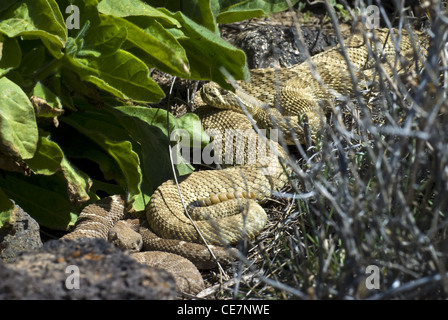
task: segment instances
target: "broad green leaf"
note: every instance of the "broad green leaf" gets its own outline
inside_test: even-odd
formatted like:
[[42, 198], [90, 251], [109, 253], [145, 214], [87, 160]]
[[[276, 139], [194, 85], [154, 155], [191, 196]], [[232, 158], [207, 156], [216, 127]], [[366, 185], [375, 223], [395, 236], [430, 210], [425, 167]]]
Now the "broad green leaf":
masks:
[[[73, 28], [69, 30], [69, 37], [72, 38], [67, 44], [66, 54], [78, 56], [96, 56], [112, 54], [118, 50], [126, 39], [126, 30], [121, 26], [113, 23], [109, 23], [101, 18], [97, 7], [99, 3], [95, 0], [87, 0], [76, 3], [80, 14], [79, 19], [78, 28]], [[69, 6], [72, 1], [66, 0], [59, 0], [60, 7]]]
[[67, 188], [71, 203], [78, 204], [86, 202], [89, 198], [89, 191], [92, 183], [89, 177], [85, 174], [76, 169], [65, 157], [63, 157], [60, 166], [67, 183]]
[[[289, 7], [287, 0], [256, 0], [250, 1], [242, 0], [244, 1], [224, 0], [211, 0], [211, 1], [219, 4], [219, 12], [215, 10], [216, 19], [218, 23], [230, 23], [263, 16], [272, 13], [280, 12], [288, 9]], [[290, 1], [291, 6], [297, 3], [300, 0], [292, 0]]]
[[18, 1], [0, 14], [0, 33], [6, 34], [8, 37], [12, 38], [20, 36], [25, 37], [39, 37], [54, 57], [59, 58], [63, 55], [61, 51], [65, 46], [67, 38], [67, 30], [61, 13], [57, 4], [54, 0], [23, 0]]
[[21, 61], [21, 51], [17, 39], [13, 39], [7, 38], [5, 39], [0, 33], [0, 78], [11, 70], [16, 68], [20, 65]]
[[168, 132], [176, 127], [176, 123], [174, 117], [165, 110], [138, 106], [127, 106], [123, 107], [116, 107], [117, 113], [117, 118], [127, 129], [129, 133], [136, 145], [135, 148], [140, 155], [143, 178], [141, 188], [142, 194], [133, 205], [136, 210], [143, 210], [154, 190], [163, 182], [173, 177], [169, 153], [170, 147], [170, 142], [168, 136]]
[[[78, 126], [73, 126], [71, 122], [76, 121], [80, 125], [84, 126], [86, 131], [80, 130], [77, 131], [85, 135], [90, 139], [91, 137], [85, 133], [90, 131], [102, 134], [106, 134], [111, 139], [117, 141], [129, 140], [129, 135], [126, 128], [124, 128], [110, 109], [109, 107], [105, 106], [99, 108], [87, 104], [87, 105], [79, 105], [81, 112], [73, 113], [60, 120], [63, 122], [69, 121], [69, 125], [78, 130]], [[89, 145], [90, 149], [94, 147], [94, 145]]]
[[132, 146], [131, 142], [127, 141], [116, 142], [100, 136], [94, 139], [114, 158], [117, 163], [122, 171], [124, 176], [127, 183], [128, 192], [130, 193], [129, 201], [134, 195], [138, 195], [140, 192], [140, 186], [142, 175], [139, 164], [139, 159], [137, 154], [132, 150]]
[[20, 49], [23, 53], [23, 57], [19, 67], [18, 71], [22, 76], [27, 77], [31, 76], [39, 70], [42, 66], [45, 60], [45, 50], [46, 52], [45, 46], [40, 45], [39, 40], [33, 41], [20, 41], [20, 45], [21, 49]]
[[96, 56], [113, 54], [118, 50], [126, 39], [127, 35], [126, 28], [114, 21], [108, 21], [107, 17], [100, 17], [100, 25], [93, 26], [87, 31], [83, 40], [83, 48], [77, 52], [77, 56], [85, 56], [92, 52], [96, 53]]
[[204, 0], [192, 0], [187, 3], [182, 1], [149, 0], [146, 0], [146, 2], [154, 7], [162, 7], [172, 12], [181, 12], [197, 23], [207, 28], [213, 32], [218, 33], [218, 30], [215, 17], [213, 13], [217, 10], [211, 10], [211, 5], [219, 10], [219, 5], [216, 1]]
[[[89, 160], [98, 164], [99, 168], [103, 175], [105, 180], [112, 181], [124, 182], [120, 185], [125, 185], [120, 169], [116, 162], [106, 152], [101, 149], [92, 147], [90, 148], [81, 148], [75, 147], [75, 148], [71, 145], [67, 150], [67, 155], [72, 159], [78, 159]], [[84, 143], [84, 146], [86, 146], [85, 141], [81, 139], [80, 143]]]
[[[172, 148], [171, 133], [177, 129], [183, 129], [187, 131], [190, 136], [198, 140], [194, 144], [198, 146], [205, 145], [209, 142], [209, 138], [202, 129], [199, 118], [193, 114], [188, 114], [178, 119], [165, 110], [140, 106], [124, 106], [115, 108], [118, 112], [117, 117], [129, 133], [136, 145], [135, 149], [140, 155], [143, 178], [141, 187], [142, 191], [141, 198], [133, 204], [136, 210], [142, 210], [156, 188], [163, 182], [173, 177], [170, 155], [170, 150], [178, 150]], [[190, 174], [193, 170], [191, 164], [184, 162], [177, 164], [176, 169], [179, 175]], [[180, 157], [179, 153], [176, 157]]]
[[2, 5], [0, 7], [0, 14], [1, 16], [2, 12], [7, 10], [11, 6], [16, 3], [20, 1], [21, 0], [2, 0]]
[[250, 10], [243, 10], [227, 11], [223, 12], [218, 15], [216, 20], [220, 23], [232, 23], [249, 19], [255, 18], [259, 18], [265, 16], [265, 12], [264, 11], [260, 9], [256, 9], [252, 10], [248, 9]]
[[199, 14], [197, 14], [193, 16], [187, 15], [188, 16], [197, 23], [205, 27], [211, 31], [219, 35], [219, 31], [215, 15], [213, 13], [212, 8], [215, 4], [214, 5], [214, 1], [206, 0], [198, 0], [198, 2]]
[[62, 108], [62, 104], [59, 97], [54, 93], [47, 87], [40, 82], [37, 83], [33, 90], [32, 95], [40, 98], [44, 100], [48, 106], [46, 110], [40, 110], [37, 114], [38, 117], [55, 117], [59, 115], [63, 112]]
[[35, 174], [46, 175], [52, 175], [58, 172], [62, 172], [66, 180], [68, 194], [71, 202], [76, 204], [87, 201], [89, 198], [88, 192], [90, 188], [91, 184], [89, 177], [82, 173], [81, 173], [68, 162], [59, 146], [55, 142], [51, 141], [46, 137], [41, 136], [39, 142], [35, 155], [32, 159], [27, 160], [26, 162], [29, 167]]
[[[285, 0], [223, 0], [189, 0], [188, 3], [181, 1], [151, 0], [146, 0], [146, 2], [155, 7], [163, 7], [173, 12], [181, 12], [197, 23], [207, 28], [212, 31], [217, 32], [217, 23], [230, 23], [267, 15], [273, 13], [283, 11], [289, 9], [288, 2]], [[292, 0], [290, 2], [292, 6], [300, 0]]]
[[[137, 142], [144, 144], [148, 139], [141, 132], [135, 130], [133, 126], [141, 124], [145, 126], [157, 127], [168, 141], [172, 142], [170, 136], [174, 130], [179, 129], [185, 130], [191, 138], [189, 142], [189, 146], [196, 146], [201, 147], [205, 146], [210, 142], [210, 138], [203, 129], [199, 118], [196, 114], [188, 113], [178, 118], [176, 118], [170, 113], [163, 109], [154, 108], [150, 108], [143, 106], [120, 106], [114, 108], [128, 116], [126, 117], [119, 117], [120, 120]], [[165, 144], [163, 148], [165, 153], [167, 149], [168, 144]]]
[[[79, 178], [71, 179], [68, 176], [73, 174], [69, 172], [68, 174], [64, 173], [70, 183], [82, 185], [79, 189], [84, 190], [90, 190], [90, 196], [92, 196], [92, 191], [100, 190], [103, 191], [108, 192], [110, 188], [106, 190], [101, 188], [98, 184], [98, 180], [93, 179], [93, 177], [97, 177], [102, 172], [104, 180], [111, 181], [116, 181], [114, 189], [120, 189], [120, 191], [115, 193], [125, 194], [126, 183], [120, 168], [115, 160], [105, 151], [101, 148], [92, 140], [75, 129], [70, 127], [64, 129], [69, 130], [67, 135], [71, 136], [60, 143], [64, 151], [64, 160], [69, 159], [75, 163], [80, 163], [83, 170], [92, 175], [92, 180], [96, 182], [91, 186], [91, 182], [89, 178], [74, 168], [67, 171], [72, 171], [84, 178], [85, 182], [77, 183], [78, 179]], [[71, 164], [64, 161], [61, 164], [63, 172], [66, 166]], [[94, 164], [96, 163], [99, 168], [99, 172]], [[77, 193], [81, 195], [81, 191]]]
[[[153, 8], [139, 1], [126, 3], [126, 1], [110, 2], [112, 7], [109, 6], [107, 1], [102, 1], [99, 8], [105, 8], [104, 12], [99, 17], [97, 24], [93, 23], [86, 33], [84, 38], [77, 40], [77, 56], [96, 55], [98, 58], [98, 52], [103, 53], [97, 45], [99, 40], [105, 42], [102, 46], [122, 43], [126, 37], [128, 41], [137, 48], [141, 49], [143, 53], [150, 57], [151, 66], [155, 66], [161, 70], [181, 76], [189, 75], [188, 62], [184, 50], [172, 35], [159, 23], [167, 19], [173, 22], [169, 24], [170, 27], [177, 26], [178, 22], [170, 18]], [[123, 6], [129, 6], [133, 9], [122, 11]], [[142, 25], [136, 25], [132, 21], [138, 20]], [[113, 28], [120, 30], [120, 35], [116, 36], [117, 31], [113, 30]], [[145, 59], [146, 63], [150, 59]], [[130, 21], [123, 18], [127, 17]], [[164, 18], [159, 20], [160, 16]], [[80, 47], [82, 41], [82, 50]]]
[[67, 193], [67, 186], [64, 178], [61, 173], [50, 176], [36, 175], [28, 177], [20, 174], [9, 173], [0, 177], [0, 186], [8, 197], [16, 202], [22, 209], [33, 217], [41, 225], [54, 229], [64, 230], [76, 221], [76, 215], [71, 210], [71, 205]]
[[136, 0], [103, 0], [99, 3], [98, 8], [99, 12], [105, 14], [117, 17], [142, 16], [146, 16], [154, 18], [158, 20], [168, 26], [175, 27], [173, 26], [179, 27], [178, 21], [170, 16], [147, 4], [142, 1]]
[[[182, 24], [181, 32], [186, 36], [178, 39], [179, 43], [185, 48], [190, 65], [191, 75], [191, 79], [198, 79], [211, 80], [217, 82], [222, 86], [230, 89], [229, 85], [226, 81], [226, 74], [228, 73], [237, 80], [249, 80], [249, 72], [246, 63], [246, 58], [244, 52], [234, 47], [210, 30], [198, 24], [180, 12], [171, 15], [175, 18]], [[159, 9], [167, 14], [171, 14], [168, 10]]]
[[192, 113], [187, 113], [180, 117], [175, 119], [176, 121], [176, 128], [183, 129], [187, 131], [192, 139], [190, 141], [190, 146], [205, 147], [210, 142], [210, 138], [204, 131], [199, 118], [196, 114]]
[[[118, 106], [113, 109], [120, 111], [122, 113], [117, 113], [117, 117], [124, 126], [129, 130], [134, 130], [126, 126], [130, 123], [128, 122], [122, 122], [134, 118], [138, 119], [151, 126], [154, 126], [161, 130], [164, 135], [168, 137], [168, 132], [169, 132], [175, 129], [177, 124], [174, 116], [165, 110], [157, 108], [149, 108], [145, 106]], [[145, 138], [141, 137], [143, 139]]]
[[14, 83], [5, 77], [0, 78], [0, 142], [0, 151], [5, 154], [23, 159], [29, 159], [33, 157], [37, 147], [38, 139], [38, 132], [34, 110], [26, 94]]
[[[127, 40], [134, 46], [139, 49], [144, 53], [145, 61], [149, 66], [153, 66], [165, 72], [185, 78], [189, 76], [189, 69], [188, 60], [184, 49], [170, 32], [165, 29], [158, 21], [152, 19], [137, 17], [128, 21], [122, 18], [110, 16], [105, 16], [101, 19], [111, 24], [117, 25], [127, 30]], [[136, 21], [140, 22], [139, 26], [130, 21]], [[131, 52], [135, 54], [132, 50]]]
[[64, 59], [67, 63], [64, 65], [74, 71], [80, 76], [82, 80], [90, 82], [102, 89], [120, 98], [143, 102], [157, 102], [164, 97], [164, 93], [157, 84], [153, 81], [149, 75], [149, 69], [144, 63], [133, 55], [121, 49], [108, 56], [77, 58], [65, 55]]
[[0, 187], [0, 229], [10, 221], [11, 214], [15, 208], [14, 204], [9, 198], [3, 191]]
[[26, 160], [26, 162], [31, 170], [36, 174], [51, 175], [55, 173], [61, 169], [61, 162], [63, 158], [63, 154], [61, 149], [59, 147], [55, 142], [51, 141], [47, 138], [41, 136], [38, 143], [37, 149], [35, 153], [33, 158]]
[[[85, 0], [81, 1], [67, 0], [57, 0], [60, 9], [63, 13], [65, 18], [65, 23], [67, 27], [68, 31], [68, 36], [72, 37], [76, 37], [79, 33], [87, 31], [82, 29], [88, 25], [92, 27], [96, 27], [99, 23], [98, 2], [97, 0]], [[80, 22], [78, 26], [73, 25], [78, 22]], [[76, 6], [78, 9], [72, 7], [72, 5]], [[80, 36], [81, 40], [83, 40], [83, 36]], [[79, 17], [77, 14], [79, 9]], [[76, 21], [77, 18], [80, 21]]]
[[133, 200], [140, 192], [140, 187], [142, 176], [140, 168], [140, 163], [138, 155], [134, 151], [131, 142], [127, 141], [129, 138], [126, 133], [111, 116], [104, 112], [92, 111], [71, 114], [69, 117], [65, 117], [61, 120], [73, 127], [93, 141], [113, 159], [120, 169], [124, 185], [122, 185], [129, 193], [129, 200]]
[[92, 179], [93, 183], [90, 196], [91, 200], [90, 199], [89, 203], [95, 202], [95, 198], [97, 200], [102, 199], [93, 192], [101, 191], [101, 192], [112, 195], [121, 194], [121, 195], [125, 194], [125, 189], [117, 185], [118, 184], [109, 183], [99, 180]]

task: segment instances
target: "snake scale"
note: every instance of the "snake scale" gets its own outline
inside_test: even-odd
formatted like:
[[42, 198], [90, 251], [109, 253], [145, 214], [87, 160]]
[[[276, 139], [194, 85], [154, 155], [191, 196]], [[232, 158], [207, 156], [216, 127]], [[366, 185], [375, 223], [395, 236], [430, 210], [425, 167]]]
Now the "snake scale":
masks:
[[[154, 192], [146, 209], [146, 217], [149, 229], [141, 229], [145, 250], [160, 250], [179, 254], [197, 263], [201, 267], [214, 266], [214, 261], [209, 251], [201, 245], [205, 239], [217, 257], [225, 262], [232, 261], [232, 252], [220, 246], [235, 244], [239, 239], [255, 237], [265, 225], [267, 218], [265, 211], [260, 205], [270, 197], [273, 190], [281, 190], [288, 181], [287, 172], [279, 159], [285, 159], [284, 150], [277, 143], [263, 140], [254, 131], [251, 123], [241, 108], [241, 103], [260, 128], [280, 128], [289, 143], [294, 138], [300, 142], [304, 141], [303, 119], [307, 119], [312, 137], [317, 136], [321, 130], [328, 104], [342, 96], [353, 95], [352, 76], [356, 77], [360, 86], [375, 80], [379, 61], [387, 75], [394, 76], [392, 71], [403, 72], [412, 67], [417, 57], [423, 57], [424, 49], [414, 49], [412, 42], [424, 47], [424, 36], [416, 32], [411, 36], [404, 31], [398, 36], [397, 30], [377, 29], [374, 37], [365, 37], [361, 34], [355, 34], [343, 42], [344, 55], [340, 45], [313, 56], [310, 63], [305, 62], [288, 68], [257, 69], [251, 71], [251, 82], [238, 82], [235, 92], [225, 90], [212, 83], [204, 85], [201, 94], [203, 105], [197, 111], [206, 130], [215, 129], [222, 133], [229, 129], [238, 129], [243, 132], [242, 141], [246, 142], [253, 137], [258, 141], [255, 150], [262, 146], [280, 156], [271, 157], [273, 153], [267, 152], [269, 160], [263, 159], [255, 163], [215, 170], [196, 171], [186, 177], [180, 177], [179, 188], [173, 180], [166, 181]], [[81, 214], [75, 229], [64, 238], [97, 237], [107, 238], [109, 231], [117, 221], [126, 215], [122, 196], [113, 196], [87, 207]], [[241, 151], [246, 162], [250, 153], [247, 146]], [[185, 215], [184, 204], [195, 224]], [[226, 142], [231, 144], [239, 140], [235, 137]], [[223, 153], [229, 145], [224, 142]]]

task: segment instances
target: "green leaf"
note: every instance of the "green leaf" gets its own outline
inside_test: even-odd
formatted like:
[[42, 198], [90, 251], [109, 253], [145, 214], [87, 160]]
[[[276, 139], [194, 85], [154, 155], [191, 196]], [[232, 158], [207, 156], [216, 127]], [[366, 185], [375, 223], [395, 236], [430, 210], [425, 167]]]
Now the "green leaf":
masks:
[[[189, 0], [187, 3], [182, 1], [150, 0], [145, 1], [155, 7], [163, 7], [173, 12], [181, 12], [197, 23], [205, 27], [214, 32], [218, 32], [217, 23], [230, 23], [267, 15], [273, 13], [283, 11], [289, 8], [288, 4], [286, 0], [224, 0]], [[300, 0], [291, 0], [291, 5], [295, 4]]]
[[176, 128], [178, 128], [186, 130], [191, 138], [190, 142], [190, 146], [195, 146], [204, 147], [210, 142], [210, 138], [203, 129], [201, 122], [199, 118], [196, 114], [192, 113], [187, 113], [182, 116], [176, 119]]
[[[161, 23], [174, 27], [179, 25], [177, 21], [171, 18], [157, 10], [139, 1], [102, 1], [98, 7], [102, 13], [99, 18], [99, 25], [91, 27], [86, 33], [83, 45], [83, 49], [78, 52], [78, 56], [97, 52], [96, 42], [90, 38], [103, 40], [105, 44], [109, 44], [111, 39], [116, 39], [117, 44], [121, 45], [125, 38], [136, 48], [140, 49], [146, 62], [150, 61], [150, 66], [154, 66], [163, 71], [171, 73], [180, 76], [189, 75], [188, 61], [184, 50], [180, 45], [172, 34], [163, 27]], [[112, 26], [125, 34], [117, 37], [114, 33]], [[121, 43], [117, 39], [122, 39]]]
[[243, 10], [227, 11], [223, 12], [218, 15], [216, 20], [220, 23], [232, 23], [249, 19], [255, 18], [259, 18], [265, 16], [265, 12], [264, 11], [259, 9], [254, 9], [256, 10]]
[[37, 117], [51, 117], [51, 118], [59, 116], [63, 113], [62, 107], [62, 103], [59, 97], [54, 93], [47, 87], [38, 81], [32, 92], [33, 96], [38, 97], [44, 100], [48, 106], [45, 110], [42, 109], [37, 112]]
[[76, 169], [65, 157], [63, 157], [60, 166], [67, 183], [67, 187], [69, 196], [72, 203], [79, 204], [88, 201], [90, 197], [88, 193], [92, 184], [91, 179], [85, 174]]
[[[109, 23], [118, 25], [127, 30], [127, 39], [134, 47], [139, 49], [144, 55], [145, 62], [151, 67], [155, 67], [162, 71], [185, 78], [189, 76], [189, 63], [184, 49], [170, 32], [165, 29], [159, 22], [153, 19], [143, 18], [139, 17], [131, 19], [132, 23], [122, 18], [106, 16], [101, 18]], [[129, 51], [140, 57], [140, 53], [127, 49]], [[132, 22], [138, 22], [139, 26], [133, 23]]]
[[26, 161], [27, 164], [32, 171], [36, 174], [45, 175], [49, 176], [61, 171], [66, 180], [68, 193], [70, 200], [76, 204], [89, 200], [88, 192], [90, 188], [91, 184], [90, 178], [86, 175], [80, 172], [68, 162], [58, 144], [48, 139], [50, 138], [41, 136], [39, 142], [37, 150], [34, 157]]
[[212, 10], [212, 6], [216, 6], [213, 1], [207, 0], [198, 0], [198, 2], [199, 14], [198, 14], [194, 16], [190, 16], [195, 22], [205, 27], [211, 31], [219, 35], [219, 31], [216, 19], [214, 14]]
[[129, 193], [129, 201], [133, 201], [140, 192], [140, 186], [142, 178], [142, 174], [140, 168], [140, 163], [138, 155], [133, 150], [131, 142], [127, 141], [129, 138], [126, 132], [118, 124], [114, 117], [104, 112], [91, 110], [81, 113], [72, 113], [69, 117], [65, 117], [61, 120], [68, 124], [93, 141], [115, 161], [119, 168], [123, 181], [119, 181], [122, 185]]
[[29, 159], [33, 157], [37, 147], [38, 141], [38, 132], [34, 110], [26, 94], [15, 83], [4, 77], [0, 79], [0, 107], [0, 151], [5, 154], [18, 158], [25, 159]]
[[217, 1], [203, 0], [191, 0], [187, 2], [177, 1], [153, 0], [147, 0], [145, 1], [155, 7], [162, 7], [172, 12], [181, 12], [197, 23], [205, 27], [211, 31], [217, 33], [219, 32], [214, 14], [214, 10], [212, 10], [212, 6], [219, 9], [219, 4]]
[[[66, 18], [65, 24], [70, 25], [70, 29], [68, 29], [68, 35], [72, 37], [76, 37], [81, 33], [85, 32], [84, 28], [89, 24], [93, 27], [99, 25], [99, 21], [98, 2], [97, 0], [85, 0], [81, 1], [65, 0], [57, 0], [60, 8], [65, 12]], [[74, 16], [75, 12], [72, 7], [72, 5], [76, 5], [79, 10], [79, 17]], [[75, 21], [74, 17], [75, 18], [79, 18], [79, 26], [73, 27], [72, 25]], [[79, 39], [82, 40], [83, 36]]]
[[71, 210], [71, 205], [67, 193], [67, 186], [64, 177], [60, 174], [49, 176], [45, 176], [39, 175], [27, 177], [21, 174], [9, 173], [0, 177], [0, 186], [8, 197], [16, 202], [23, 210], [31, 215], [41, 225], [54, 229], [64, 230], [76, 221], [76, 215]]
[[12, 5], [20, 1], [21, 0], [3, 0], [2, 2], [2, 6], [0, 8], [0, 14], [4, 11], [5, 11]]
[[26, 162], [31, 170], [36, 174], [48, 175], [52, 175], [61, 169], [61, 162], [63, 158], [63, 154], [62, 151], [56, 143], [52, 141], [45, 137], [40, 137], [36, 152], [35, 153], [33, 158], [26, 160]]
[[15, 208], [14, 204], [9, 198], [3, 191], [0, 187], [0, 229], [10, 221], [11, 214]]
[[[142, 210], [156, 188], [165, 181], [173, 177], [170, 155], [169, 153], [171, 148], [172, 142], [170, 138], [172, 132], [177, 129], [183, 129], [187, 131], [190, 136], [197, 139], [194, 143], [198, 146], [204, 145], [209, 142], [209, 138], [203, 130], [198, 117], [193, 114], [189, 114], [177, 119], [171, 114], [165, 110], [140, 106], [121, 106], [114, 109], [120, 112], [117, 113], [117, 117], [129, 133], [136, 145], [134, 148], [140, 155], [143, 178], [141, 187], [142, 191], [140, 202], [135, 202], [134, 207], [138, 210]], [[176, 166], [179, 175], [189, 174], [193, 171], [191, 164], [183, 162]]]
[[165, 110], [138, 106], [134, 107], [128, 106], [124, 107], [116, 107], [117, 113], [117, 117], [129, 133], [136, 145], [135, 148], [140, 155], [143, 178], [141, 186], [142, 194], [133, 205], [137, 211], [143, 210], [154, 190], [163, 182], [173, 177], [169, 153], [170, 143], [168, 136], [168, 131], [174, 129], [176, 125], [174, 117]]
[[203, 26], [213, 32], [218, 34], [219, 32], [214, 14], [214, 10], [212, 11], [212, 6], [219, 9], [219, 4], [216, 3], [216, 1], [204, 0], [192, 0], [187, 3], [180, 1], [169, 1], [169, 2], [162, 0], [147, 0], [147, 2], [156, 7], [162, 7], [172, 12], [180, 12], [198, 24]]
[[[288, 9], [289, 7], [287, 1], [283, 0], [256, 0], [248, 1], [246, 0], [237, 2], [233, 0], [219, 0], [221, 1], [211, 0], [219, 3], [219, 12], [215, 12], [217, 23], [230, 23], [263, 16], [272, 13], [280, 12]], [[297, 4], [298, 0], [290, 0], [291, 5]]]
[[77, 56], [85, 56], [89, 55], [89, 52], [95, 52], [94, 56], [114, 54], [118, 50], [126, 39], [127, 35], [126, 28], [114, 21], [110, 21], [107, 17], [100, 17], [100, 24], [97, 25], [90, 28], [83, 39], [83, 45], [82, 50], [78, 50]]
[[[103, 149], [99, 148], [97, 144], [86, 136], [78, 132], [70, 132], [71, 138], [69, 142], [64, 144], [64, 152], [67, 158], [77, 161], [90, 161], [97, 164], [104, 177], [105, 180], [112, 181], [117, 181], [120, 185], [125, 186], [126, 184], [124, 181], [123, 176], [119, 167], [113, 158], [106, 152]], [[97, 185], [93, 185], [92, 189], [98, 189]], [[89, 170], [85, 170], [90, 174]], [[96, 176], [94, 172], [92, 176]], [[123, 188], [121, 193], [124, 193]], [[107, 191], [102, 189], [100, 190]]]
[[218, 83], [225, 88], [231, 88], [226, 81], [228, 73], [236, 80], [249, 80], [249, 72], [246, 63], [246, 58], [244, 52], [234, 47], [210, 30], [198, 24], [180, 12], [173, 14], [166, 10], [160, 9], [176, 18], [182, 25], [181, 31], [186, 36], [178, 39], [179, 43], [184, 47], [190, 64], [191, 76], [192, 79], [212, 80]]
[[10, 38], [21, 36], [30, 37], [39, 37], [54, 57], [59, 58], [63, 55], [61, 51], [65, 46], [67, 38], [67, 30], [61, 13], [57, 4], [54, 0], [22, 0], [15, 3], [0, 14], [0, 33], [6, 34]]
[[46, 50], [44, 46], [40, 44], [41, 43], [37, 40], [33, 41], [20, 41], [20, 45], [21, 49], [15, 53], [16, 55], [19, 51], [23, 52], [23, 57], [19, 67], [18, 72], [23, 76], [28, 77], [33, 75], [33, 73], [37, 72], [43, 64], [45, 60], [45, 52]]
[[127, 129], [130, 134], [139, 144], [144, 145], [146, 141], [153, 140], [146, 136], [144, 130], [140, 129], [136, 129], [140, 124], [144, 127], [156, 127], [163, 135], [166, 142], [160, 151], [166, 152], [171, 138], [170, 137], [174, 130], [179, 129], [185, 130], [191, 138], [189, 142], [189, 146], [205, 146], [210, 142], [210, 138], [203, 129], [199, 118], [196, 114], [188, 113], [178, 118], [176, 118], [170, 113], [163, 109], [154, 108], [150, 108], [143, 106], [119, 106], [114, 108], [127, 115], [129, 117], [125, 117], [117, 115], [118, 118]]
[[21, 61], [21, 50], [19, 45], [17, 39], [13, 39], [7, 38], [5, 39], [0, 33], [0, 78], [11, 70], [16, 68], [20, 65]]
[[165, 96], [163, 92], [157, 84], [153, 81], [149, 75], [149, 69], [144, 63], [133, 55], [121, 49], [108, 56], [77, 58], [69, 56], [64, 56], [65, 65], [74, 71], [80, 76], [82, 80], [90, 82], [102, 89], [122, 99], [129, 99], [145, 103], [150, 102], [157, 102]]
[[173, 27], [179, 27], [179, 23], [173, 18], [157, 9], [138, 0], [103, 0], [99, 3], [98, 8], [99, 12], [105, 14], [117, 17], [144, 16], [155, 18], [165, 25]]

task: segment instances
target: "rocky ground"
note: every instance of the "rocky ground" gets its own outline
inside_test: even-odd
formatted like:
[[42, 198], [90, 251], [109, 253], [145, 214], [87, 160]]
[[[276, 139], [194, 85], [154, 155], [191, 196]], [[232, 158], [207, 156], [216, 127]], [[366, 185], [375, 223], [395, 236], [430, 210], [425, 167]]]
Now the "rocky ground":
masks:
[[127, 254], [102, 239], [72, 240], [50, 240], [42, 244], [38, 224], [27, 214], [17, 207], [12, 224], [7, 228], [1, 228], [0, 233], [0, 300], [11, 299], [157, 299], [174, 299], [176, 295], [176, 289], [174, 281], [170, 274], [166, 271], [145, 266], [137, 262]]

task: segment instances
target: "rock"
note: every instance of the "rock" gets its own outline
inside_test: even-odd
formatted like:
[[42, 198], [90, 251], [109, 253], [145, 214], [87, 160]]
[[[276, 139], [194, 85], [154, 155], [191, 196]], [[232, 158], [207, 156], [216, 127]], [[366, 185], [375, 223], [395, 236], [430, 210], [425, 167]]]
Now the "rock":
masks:
[[77, 240], [51, 240], [35, 251], [22, 253], [16, 257], [15, 261], [10, 263], [0, 263], [0, 299], [172, 299], [176, 298], [175, 282], [170, 274], [166, 271], [148, 267], [137, 262], [128, 255], [112, 245], [101, 239], [79, 239]]
[[[288, 67], [304, 61], [306, 56], [300, 49], [297, 31], [294, 26], [283, 25], [261, 24], [256, 21], [251, 23], [238, 23], [232, 24], [233, 28], [237, 28], [238, 32], [224, 32], [223, 36], [227, 38], [231, 43], [242, 50], [246, 53], [248, 65], [249, 69], [280, 67]], [[303, 35], [305, 47], [309, 50], [310, 54], [314, 55], [325, 50], [327, 48], [336, 44], [336, 37], [329, 32], [325, 32], [309, 28], [304, 26], [301, 29]]]
[[42, 242], [40, 236], [40, 229], [38, 223], [26, 213], [23, 209], [16, 205], [11, 215], [9, 224], [0, 229], [0, 259], [6, 262], [13, 261], [18, 253], [29, 250], [42, 247]]

